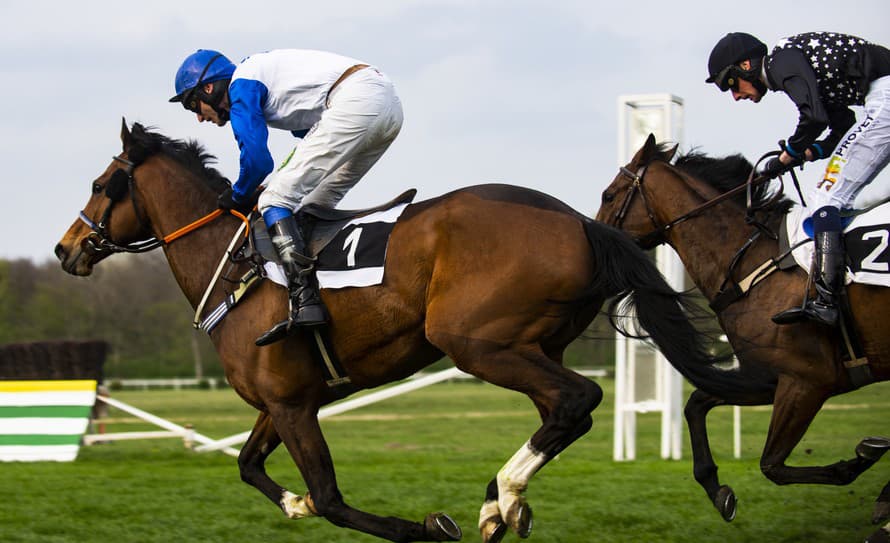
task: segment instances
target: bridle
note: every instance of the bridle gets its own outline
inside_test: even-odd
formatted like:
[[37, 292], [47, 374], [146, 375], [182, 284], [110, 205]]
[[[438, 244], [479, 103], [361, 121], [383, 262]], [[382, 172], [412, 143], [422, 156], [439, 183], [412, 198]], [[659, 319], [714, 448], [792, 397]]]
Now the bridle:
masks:
[[[140, 227], [144, 231], [150, 231], [150, 225], [137, 200], [135, 188], [134, 171], [139, 164], [121, 156], [112, 156], [113, 160], [122, 163], [125, 167], [117, 169], [111, 176], [105, 187], [105, 194], [109, 201], [98, 222], [94, 222], [82, 209], [79, 213], [79, 219], [93, 231], [82, 242], [83, 250], [92, 257], [104, 257], [116, 253], [144, 253], [166, 245], [207, 224], [223, 214], [223, 209], [217, 209], [201, 218], [161, 238], [154, 236], [146, 239], [124, 244], [116, 243], [107, 232], [112, 208], [128, 194]], [[249, 231], [249, 222], [246, 216], [234, 210], [227, 210], [246, 224], [245, 237]]]
[[[747, 182], [706, 201], [687, 212], [663, 225], [660, 225], [646, 197], [643, 187], [644, 177], [649, 165], [642, 166], [635, 172], [623, 166], [619, 168], [620, 173], [631, 181], [621, 206], [614, 216], [612, 224], [617, 228], [621, 227], [635, 195], [639, 194], [642, 199], [647, 214], [655, 230], [637, 238], [637, 242], [645, 247], [662, 243], [666, 241], [666, 234], [677, 225], [697, 216], [704, 211], [738, 195], [742, 192], [747, 192], [748, 201], [746, 221], [760, 228], [765, 228], [753, 220], [752, 191], [755, 186], [770, 181], [774, 177], [762, 175], [755, 177], [756, 167], [752, 169]], [[771, 197], [770, 202], [774, 201], [782, 196], [781, 190]], [[758, 164], [765, 158], [773, 155], [773, 151], [765, 155], [758, 160]]]
[[125, 244], [119, 244], [111, 239], [108, 229], [111, 212], [116, 203], [123, 200], [128, 193], [138, 222], [143, 230], [148, 230], [148, 223], [136, 199], [133, 173], [138, 164], [120, 156], [112, 156], [113, 160], [123, 163], [125, 167], [117, 169], [110, 178], [105, 188], [105, 193], [108, 203], [98, 222], [91, 220], [82, 209], [79, 213], [79, 219], [87, 225], [92, 231], [82, 243], [84, 250], [92, 256], [105, 256], [116, 253], [141, 253], [150, 251], [162, 246], [164, 242], [153, 236], [147, 239]]

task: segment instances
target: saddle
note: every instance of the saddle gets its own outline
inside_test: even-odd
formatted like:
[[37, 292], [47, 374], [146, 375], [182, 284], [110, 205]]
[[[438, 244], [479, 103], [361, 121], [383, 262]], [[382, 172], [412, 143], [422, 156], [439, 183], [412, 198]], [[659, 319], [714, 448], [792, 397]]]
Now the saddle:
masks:
[[[417, 193], [417, 189], [409, 189], [389, 202], [369, 208], [356, 210], [344, 210], [325, 207], [310, 203], [299, 209], [295, 215], [305, 240], [307, 256], [312, 257], [318, 256], [344, 226], [351, 221], [377, 212], [384, 211], [399, 205], [412, 202]], [[267, 262], [281, 264], [262, 216], [257, 212], [255, 217], [251, 217], [249, 244], [250, 258], [259, 264]]]

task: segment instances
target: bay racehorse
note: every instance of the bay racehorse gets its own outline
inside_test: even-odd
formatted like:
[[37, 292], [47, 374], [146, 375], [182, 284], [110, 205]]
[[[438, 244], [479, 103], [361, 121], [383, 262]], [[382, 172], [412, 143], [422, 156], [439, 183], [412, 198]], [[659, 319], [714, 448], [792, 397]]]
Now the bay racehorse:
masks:
[[[740, 155], [719, 159], [692, 152], [671, 164], [677, 149], [658, 145], [651, 135], [629, 163], [623, 167], [603, 193], [597, 219], [618, 227], [631, 234], [644, 249], [666, 242], [675, 249], [696, 286], [710, 302], [742, 368], [770, 386], [724, 395], [694, 390], [685, 408], [692, 444], [695, 477], [727, 522], [736, 515], [736, 499], [732, 489], [719, 483], [707, 436], [706, 415], [714, 406], [727, 405], [774, 405], [760, 466], [764, 475], [777, 484], [806, 483], [846, 485], [875, 463], [890, 446], [885, 438], [865, 438], [855, 449], [856, 457], [824, 466], [796, 467], [785, 462], [826, 400], [871, 382], [890, 379], [890, 289], [854, 284], [847, 290], [853, 316], [852, 326], [859, 332], [868, 364], [850, 373], [841, 359], [846, 349], [840, 332], [816, 324], [776, 325], [769, 318], [777, 312], [800, 304], [808, 285], [805, 270], [767, 273], [769, 263], [780, 255], [779, 242], [766, 233], [779, 231], [780, 224], [793, 203], [763, 183], [751, 183], [752, 209], [758, 209], [753, 222], [746, 222], [748, 182], [753, 166]], [[873, 519], [877, 523], [890, 515], [890, 484], [879, 496]], [[746, 295], [726, 297], [746, 290]]]
[[[545, 193], [504, 185], [484, 185], [466, 188], [407, 207], [393, 229], [387, 249], [383, 284], [364, 288], [324, 289], [321, 295], [333, 318], [330, 332], [333, 348], [351, 382], [333, 389], [326, 385], [320, 365], [313, 361], [307, 335], [298, 335], [265, 347], [255, 347], [254, 338], [288, 313], [286, 291], [267, 280], [241, 301], [210, 334], [231, 387], [260, 414], [238, 460], [242, 479], [260, 490], [290, 518], [321, 516], [333, 523], [394, 541], [459, 540], [462, 530], [444, 513], [430, 513], [422, 523], [375, 515], [348, 506], [337, 487], [333, 462], [316, 417], [319, 408], [352, 392], [401, 379], [447, 355], [460, 369], [488, 382], [527, 394], [538, 410], [543, 424], [490, 481], [478, 523], [484, 542], [499, 541], [509, 528], [526, 537], [531, 529], [531, 511], [522, 495], [531, 477], [552, 458], [591, 428], [591, 412], [603, 399], [600, 386], [561, 365], [564, 348], [590, 324], [606, 300], [628, 295], [642, 326], [677, 368], [697, 385], [718, 394], [735, 385], [736, 377], [714, 367], [703, 340], [687, 318], [682, 297], [670, 288], [647, 257], [626, 234], [585, 217]], [[121, 133], [123, 150], [91, 184], [91, 194], [80, 215], [55, 248], [64, 270], [75, 275], [87, 276], [98, 262], [114, 252], [147, 250], [161, 245], [179, 286], [195, 309], [210, 284], [209, 307], [216, 307], [232, 288], [225, 280], [213, 284], [214, 271], [242, 222], [238, 217], [216, 214], [217, 196], [229, 183], [207, 164], [210, 158], [197, 143], [171, 140], [136, 123], [130, 131], [124, 121]], [[301, 496], [282, 488], [265, 473], [264, 461], [282, 441], [298, 467], [309, 491]], [[191, 223], [204, 225], [184, 235], [172, 235]]]

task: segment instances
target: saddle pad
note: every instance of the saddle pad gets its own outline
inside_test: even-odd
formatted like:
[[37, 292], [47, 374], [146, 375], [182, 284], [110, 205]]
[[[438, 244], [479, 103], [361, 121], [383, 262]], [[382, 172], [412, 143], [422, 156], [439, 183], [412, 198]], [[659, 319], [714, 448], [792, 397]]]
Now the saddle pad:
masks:
[[[849, 264], [846, 275], [846, 284], [851, 282], [890, 287], [890, 205], [881, 205], [866, 213], [855, 216], [845, 230], [845, 243]], [[793, 245], [809, 238], [803, 229], [803, 221], [808, 216], [807, 209], [796, 205], [788, 214], [785, 221], [789, 242]], [[810, 269], [814, 248], [813, 243], [807, 243], [793, 250], [793, 257], [797, 264], [806, 270]]]
[[[316, 265], [316, 275], [320, 288], [364, 287], [382, 283], [384, 274], [384, 265], [389, 236], [398, 219], [409, 203], [404, 203], [385, 211], [377, 212], [350, 220], [343, 226], [333, 239], [319, 254]], [[287, 282], [284, 272], [280, 265], [268, 261], [264, 266], [267, 277], [279, 285], [286, 286]]]

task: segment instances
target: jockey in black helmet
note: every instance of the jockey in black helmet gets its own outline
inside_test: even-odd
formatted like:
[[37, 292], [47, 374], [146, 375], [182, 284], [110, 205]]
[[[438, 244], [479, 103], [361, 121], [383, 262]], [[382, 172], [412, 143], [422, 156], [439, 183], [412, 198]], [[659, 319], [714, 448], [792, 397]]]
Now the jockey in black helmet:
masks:
[[[843, 225], [842, 211], [851, 209], [858, 194], [890, 161], [890, 50], [854, 36], [830, 32], [811, 32], [783, 38], [768, 54], [766, 46], [751, 34], [737, 32], [725, 35], [712, 50], [708, 63], [709, 76], [705, 82], [716, 84], [722, 92], [731, 91], [734, 99], [759, 102], [768, 90], [785, 92], [799, 110], [798, 124], [777, 161], [767, 165], [765, 173], [776, 174], [793, 163], [831, 157], [822, 181], [815, 187], [807, 199], [811, 212], [804, 225], [815, 241], [816, 298], [807, 300], [804, 306], [783, 311], [772, 318], [777, 324], [786, 324], [808, 319], [831, 326], [838, 320], [837, 297], [845, 277], [845, 256], [842, 233]], [[858, 123], [851, 106], [863, 106], [864, 113]], [[828, 134], [822, 139], [818, 139], [827, 128]]]

